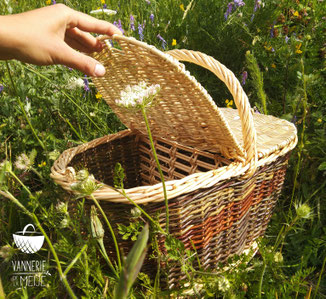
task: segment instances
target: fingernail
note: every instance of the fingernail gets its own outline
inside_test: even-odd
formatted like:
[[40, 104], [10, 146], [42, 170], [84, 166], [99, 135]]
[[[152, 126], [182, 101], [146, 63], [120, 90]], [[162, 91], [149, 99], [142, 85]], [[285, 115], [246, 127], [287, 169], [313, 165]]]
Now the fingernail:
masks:
[[103, 76], [105, 74], [105, 70], [104, 66], [100, 64], [96, 64], [94, 73], [96, 77], [97, 76]]

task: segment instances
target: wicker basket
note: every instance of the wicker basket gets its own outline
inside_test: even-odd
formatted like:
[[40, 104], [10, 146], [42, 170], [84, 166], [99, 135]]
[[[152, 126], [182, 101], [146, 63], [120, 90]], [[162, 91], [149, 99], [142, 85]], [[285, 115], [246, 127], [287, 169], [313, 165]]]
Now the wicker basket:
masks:
[[[165, 228], [165, 209], [162, 186], [146, 133], [146, 128], [141, 113], [127, 112], [114, 103], [126, 85], [134, 85], [142, 81], [161, 86], [158, 103], [148, 111], [149, 121], [160, 163], [165, 177], [170, 210], [170, 232], [184, 243], [187, 249], [191, 249], [194, 242], [203, 269], [214, 269], [219, 262], [224, 262], [233, 254], [240, 254], [251, 246], [256, 238], [263, 235], [282, 187], [290, 151], [295, 147], [297, 140], [296, 128], [290, 122], [270, 116], [253, 113], [246, 95], [233, 73], [213, 58], [201, 53], [185, 50], [173, 50], [164, 53], [151, 46], [128, 37], [127, 36], [102, 37], [104, 49], [94, 57], [105, 65], [107, 72], [104, 78], [93, 78], [94, 83], [105, 100], [129, 129], [94, 140], [63, 152], [52, 168], [52, 178], [66, 190], [72, 192], [70, 185], [76, 180], [70, 169], [86, 168], [104, 185], [93, 194], [101, 203], [111, 222], [129, 224], [131, 203], [112, 187], [115, 163], [120, 162], [126, 171], [125, 190], [127, 195], [144, 208], [152, 216], [158, 216], [161, 226]], [[218, 108], [204, 88], [186, 71], [184, 66], [179, 60], [195, 63], [210, 70], [226, 84], [234, 99], [237, 109]], [[169, 269], [168, 286], [172, 289], [185, 276], [177, 266]], [[133, 243], [118, 238], [120, 246], [126, 254]], [[145, 264], [149, 272], [155, 272], [156, 261], [147, 260]], [[111, 240], [107, 237], [107, 247], [112, 257], [116, 256]], [[159, 244], [164, 251], [163, 238]], [[118, 45], [113, 48], [112, 41]]]

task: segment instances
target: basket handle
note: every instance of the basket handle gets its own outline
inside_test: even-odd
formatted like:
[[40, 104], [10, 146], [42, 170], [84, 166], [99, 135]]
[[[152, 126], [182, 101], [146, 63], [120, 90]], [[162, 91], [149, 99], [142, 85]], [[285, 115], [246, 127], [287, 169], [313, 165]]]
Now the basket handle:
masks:
[[25, 233], [28, 227], [31, 226], [32, 226], [35, 233], [35, 228], [33, 224], [29, 224], [25, 226], [23, 230], [23, 235], [25, 235]]
[[253, 175], [257, 167], [256, 133], [250, 104], [247, 96], [238, 80], [232, 72], [222, 64], [210, 56], [197, 51], [186, 50], [184, 49], [180, 50], [176, 49], [165, 52], [178, 60], [194, 63], [207, 69], [214, 73], [219, 79], [225, 83], [232, 95], [238, 110], [241, 121], [244, 146], [246, 154], [246, 162], [250, 164], [247, 176]]

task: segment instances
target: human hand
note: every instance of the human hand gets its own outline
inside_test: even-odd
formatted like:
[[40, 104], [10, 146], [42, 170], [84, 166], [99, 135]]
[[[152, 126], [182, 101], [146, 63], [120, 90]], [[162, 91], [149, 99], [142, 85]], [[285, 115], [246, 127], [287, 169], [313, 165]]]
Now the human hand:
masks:
[[105, 72], [104, 66], [92, 58], [75, 50], [78, 50], [86, 53], [90, 53], [102, 50], [102, 43], [88, 32], [111, 35], [116, 34], [121, 34], [120, 30], [112, 24], [92, 17], [88, 15], [74, 10], [62, 4], [57, 4], [19, 14], [13, 15], [0, 16], [0, 59], [16, 59], [28, 63], [40, 65], [62, 64], [77, 69], [90, 76], [103, 76]]

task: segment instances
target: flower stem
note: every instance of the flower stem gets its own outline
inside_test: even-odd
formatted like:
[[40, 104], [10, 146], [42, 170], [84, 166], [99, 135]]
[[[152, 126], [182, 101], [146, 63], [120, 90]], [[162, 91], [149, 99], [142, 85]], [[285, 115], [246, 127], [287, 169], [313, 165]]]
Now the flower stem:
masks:
[[15, 85], [11, 74], [9, 65], [7, 61], [5, 62], [6, 66], [9, 76], [11, 83], [18, 100], [19, 105], [24, 115], [24, 116], [30, 127], [34, 136], [41, 146], [44, 151], [46, 149], [44, 144], [39, 138], [35, 131], [33, 126], [30, 121], [27, 115], [20, 97], [18, 93]]
[[105, 213], [92, 193], [90, 196], [94, 202], [97, 207], [100, 211], [106, 223], [109, 228], [112, 238], [114, 243], [117, 256], [117, 260], [119, 269], [120, 272], [121, 270], [121, 262], [120, 253], [116, 237], [115, 236], [113, 229]]
[[166, 211], [166, 232], [168, 235], [169, 231], [169, 212], [168, 201], [165, 183], [164, 176], [162, 171], [160, 165], [155, 148], [148, 120], [145, 109], [142, 105], [141, 109], [145, 122], [149, 138], [151, 147], [153, 154], [160, 176], [162, 183], [164, 196]]

